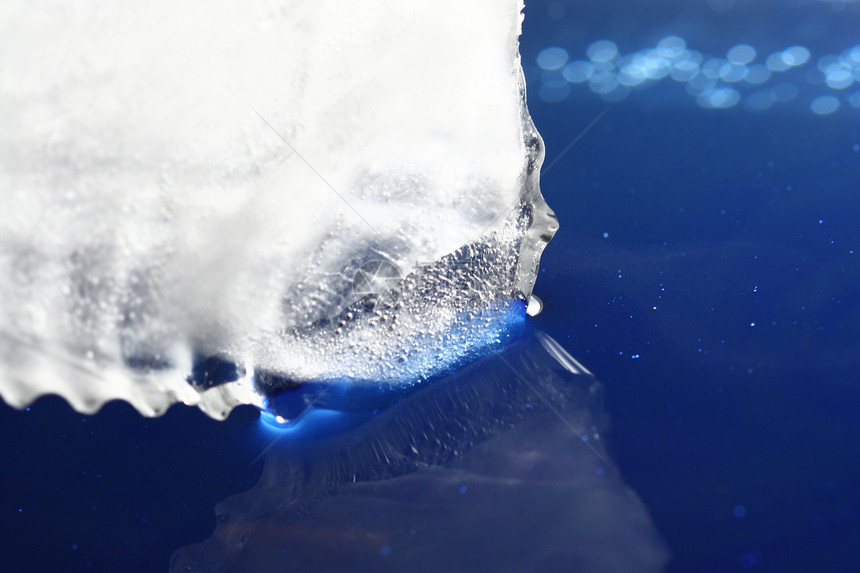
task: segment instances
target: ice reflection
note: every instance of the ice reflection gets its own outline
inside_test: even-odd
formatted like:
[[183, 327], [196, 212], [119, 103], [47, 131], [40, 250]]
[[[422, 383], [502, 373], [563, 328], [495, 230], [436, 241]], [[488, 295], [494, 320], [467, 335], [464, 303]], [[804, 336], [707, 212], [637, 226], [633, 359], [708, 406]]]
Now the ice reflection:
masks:
[[204, 542], [179, 549], [172, 558], [170, 571], [318, 571], [338, 569], [357, 571], [655, 571], [665, 565], [668, 555], [642, 503], [623, 482], [601, 439], [607, 423], [601, 404], [601, 384], [550, 338], [538, 332], [447, 377], [421, 387], [377, 412], [369, 408], [358, 423], [354, 406], [346, 403], [341, 411], [308, 411], [308, 423], [317, 415], [343, 418], [346, 427], [338, 435], [316, 433], [312, 424], [282, 434], [269, 450], [261, 479], [256, 486], [217, 505], [217, 530]]

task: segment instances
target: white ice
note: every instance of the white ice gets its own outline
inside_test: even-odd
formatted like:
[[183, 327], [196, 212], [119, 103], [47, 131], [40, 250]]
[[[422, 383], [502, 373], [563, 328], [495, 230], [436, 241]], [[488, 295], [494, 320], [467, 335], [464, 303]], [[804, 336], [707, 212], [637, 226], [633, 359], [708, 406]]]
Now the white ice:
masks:
[[[434, 360], [448, 361], [498, 339], [501, 326], [486, 316], [529, 294], [538, 257], [556, 224], [536, 185], [543, 149], [526, 111], [518, 47], [522, 0], [365, 0], [346, 2], [331, 0], [155, 0], [139, 4], [112, 0], [5, 0], [0, 23], [0, 396], [18, 408], [49, 392], [61, 395], [78, 411], [92, 412], [111, 399], [127, 400], [146, 416], [160, 414], [172, 403], [200, 404], [211, 416], [224, 417], [235, 404], [261, 402], [251, 373], [261, 368], [300, 380], [337, 378], [390, 381], [426, 374]], [[349, 286], [362, 263], [385, 260], [407, 277], [396, 305], [369, 310], [359, 306]], [[247, 368], [240, 382], [208, 390], [186, 382], [195, 356], [220, 355]]]

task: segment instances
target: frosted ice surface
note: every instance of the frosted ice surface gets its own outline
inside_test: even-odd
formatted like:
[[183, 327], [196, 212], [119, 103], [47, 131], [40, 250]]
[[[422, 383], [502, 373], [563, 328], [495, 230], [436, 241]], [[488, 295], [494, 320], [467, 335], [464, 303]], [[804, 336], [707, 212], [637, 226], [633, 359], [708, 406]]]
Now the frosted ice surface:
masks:
[[[223, 418], [237, 403], [260, 403], [268, 390], [254, 373], [264, 371], [292, 381], [347, 379], [404, 384], [498, 342], [530, 294], [540, 253], [557, 226], [537, 187], [543, 145], [527, 113], [518, 50], [522, 4], [520, 0], [432, 1], [154, 1], [138, 4], [111, 0], [18, 0], [4, 3], [0, 25], [0, 396], [18, 408], [47, 393], [61, 394], [79, 411], [92, 412], [111, 399], [126, 400], [147, 416], [163, 412], [173, 401], [199, 405], [210, 415]], [[237, 365], [236, 381], [208, 389], [191, 375], [196, 361], [209, 355]]]

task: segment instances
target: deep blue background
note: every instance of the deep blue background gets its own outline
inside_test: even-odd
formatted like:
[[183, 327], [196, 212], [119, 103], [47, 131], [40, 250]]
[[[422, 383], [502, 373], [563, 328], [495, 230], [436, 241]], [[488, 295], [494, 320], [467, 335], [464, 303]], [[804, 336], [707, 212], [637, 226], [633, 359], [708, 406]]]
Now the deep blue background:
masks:
[[608, 111], [565, 156], [541, 177], [544, 194], [559, 216], [561, 228], [545, 254], [536, 291], [546, 305], [536, 324], [554, 336], [607, 384], [615, 456], [629, 484], [642, 497], [675, 556], [670, 571], [860, 571], [860, 245], [860, 109], [845, 106], [830, 116], [817, 116], [807, 108], [809, 98], [832, 91], [802, 87], [796, 102], [762, 112], [702, 109], [670, 78], [635, 91], [621, 102], [608, 104], [580, 85], [561, 103], [541, 103], [535, 57], [544, 47], [561, 46], [580, 59], [591, 41], [613, 39], [624, 54], [653, 45], [666, 34], [682, 35], [691, 47], [718, 55], [742, 41], [763, 52], [802, 43], [816, 56], [842, 51], [860, 42], [860, 5], [834, 6], [818, 2], [738, 2], [721, 12], [703, 2], [568, 2], [560, 20], [557, 7], [531, 2], [527, 11], [522, 50], [529, 86], [530, 110], [547, 146], [547, 163], [608, 106]]
[[[813, 115], [804, 100], [758, 113], [744, 109], [704, 110], [672, 80], [652, 84], [611, 105], [580, 85], [562, 102], [542, 102], [536, 55], [547, 46], [562, 46], [578, 59], [595, 39], [613, 39], [624, 53], [650, 46], [667, 34], [680, 34], [694, 48], [717, 55], [741, 41], [765, 52], [803, 43], [816, 55], [836, 53], [860, 42], [858, 3], [689, 1], [681, 2], [529, 2], [522, 45], [532, 115], [546, 142], [548, 163], [608, 107], [604, 117], [542, 177], [544, 194], [559, 216], [561, 229], [547, 250], [536, 292], [546, 304], [535, 325], [551, 334], [605, 383], [613, 428], [610, 446], [627, 481], [643, 500], [674, 555], [669, 571], [860, 571], [860, 271], [860, 110], [846, 106], [830, 116]], [[214, 527], [214, 504], [256, 482], [262, 464], [253, 461], [266, 442], [253, 409], [241, 408], [220, 424], [189, 408], [172, 408], [162, 419], [142, 419], [126, 404], [111, 404], [95, 417], [77, 415], [58, 398], [44, 398], [27, 413], [1, 408], [0, 546], [10, 571], [160, 571], [175, 548], [204, 539]]]

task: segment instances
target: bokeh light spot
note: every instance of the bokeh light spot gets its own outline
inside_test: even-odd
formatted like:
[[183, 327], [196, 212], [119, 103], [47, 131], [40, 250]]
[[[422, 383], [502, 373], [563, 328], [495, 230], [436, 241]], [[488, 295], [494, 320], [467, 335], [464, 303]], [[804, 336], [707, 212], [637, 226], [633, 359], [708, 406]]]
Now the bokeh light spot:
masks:
[[810, 105], [811, 110], [818, 115], [828, 115], [834, 112], [839, 108], [840, 104], [839, 100], [836, 97], [829, 95], [821, 96], [814, 99]]
[[561, 47], [554, 46], [543, 49], [537, 56], [537, 65], [544, 70], [558, 70], [565, 66], [569, 58], [567, 51]]

